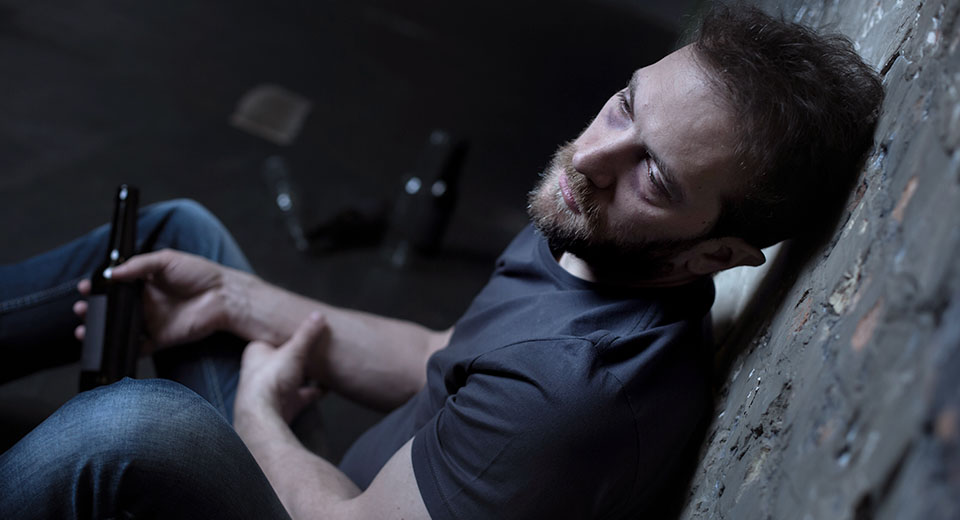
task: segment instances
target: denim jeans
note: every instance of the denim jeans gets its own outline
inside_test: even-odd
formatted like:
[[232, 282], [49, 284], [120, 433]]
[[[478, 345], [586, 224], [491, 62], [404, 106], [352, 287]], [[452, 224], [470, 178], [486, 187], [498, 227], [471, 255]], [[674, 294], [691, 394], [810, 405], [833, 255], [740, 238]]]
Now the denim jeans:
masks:
[[[225, 518], [287, 518], [284, 509], [256, 463], [230, 425], [243, 342], [226, 334], [217, 334], [198, 343], [164, 350], [154, 356], [158, 375], [169, 380], [126, 380], [76, 396], [0, 457], [0, 518], [101, 518], [130, 517]], [[71, 309], [80, 296], [75, 285], [93, 271], [106, 253], [109, 226], [104, 226], [57, 249], [16, 264], [0, 266], [0, 356], [0, 383], [39, 369], [79, 360], [80, 346], [71, 333], [79, 321]], [[230, 267], [250, 271], [250, 265], [224, 226], [203, 207], [192, 201], [180, 200], [144, 207], [138, 219], [138, 251], [172, 248], [200, 255]]]

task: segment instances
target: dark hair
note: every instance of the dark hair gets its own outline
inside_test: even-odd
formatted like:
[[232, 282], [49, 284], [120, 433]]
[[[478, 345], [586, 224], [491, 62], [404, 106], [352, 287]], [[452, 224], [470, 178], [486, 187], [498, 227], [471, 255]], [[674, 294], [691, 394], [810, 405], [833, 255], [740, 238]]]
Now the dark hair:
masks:
[[839, 35], [819, 35], [801, 25], [778, 20], [749, 5], [732, 8], [723, 4], [712, 7], [703, 17], [692, 41], [697, 59], [738, 122], [736, 155], [744, 180], [737, 198], [726, 201], [711, 236], [737, 236], [760, 248], [797, 235], [817, 223], [810, 220], [833, 210], [823, 204], [841, 205], [857, 175], [864, 156], [871, 146], [884, 90], [878, 76], [859, 56], [848, 39]]

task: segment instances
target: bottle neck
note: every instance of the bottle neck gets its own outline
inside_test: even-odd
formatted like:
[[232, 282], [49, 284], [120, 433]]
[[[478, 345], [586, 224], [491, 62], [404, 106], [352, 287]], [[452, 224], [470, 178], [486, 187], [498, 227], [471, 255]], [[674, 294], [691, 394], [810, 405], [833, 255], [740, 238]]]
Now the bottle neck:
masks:
[[139, 196], [137, 188], [127, 185], [121, 185], [118, 189], [115, 201], [114, 212], [110, 240], [108, 246], [106, 264], [111, 267], [117, 266], [132, 256], [135, 252], [138, 203]]

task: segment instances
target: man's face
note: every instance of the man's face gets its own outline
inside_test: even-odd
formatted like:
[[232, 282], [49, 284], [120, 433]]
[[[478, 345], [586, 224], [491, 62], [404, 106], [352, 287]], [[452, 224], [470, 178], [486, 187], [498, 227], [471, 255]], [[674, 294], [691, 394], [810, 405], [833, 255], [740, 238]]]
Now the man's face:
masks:
[[638, 277], [651, 276], [709, 232], [719, 216], [722, 199], [736, 190], [733, 120], [712, 90], [712, 86], [695, 62], [691, 47], [685, 47], [634, 73], [627, 88], [610, 98], [587, 129], [574, 141], [561, 146], [530, 198], [530, 212], [536, 226], [547, 236], [554, 251], [571, 252], [595, 268], [631, 272]]

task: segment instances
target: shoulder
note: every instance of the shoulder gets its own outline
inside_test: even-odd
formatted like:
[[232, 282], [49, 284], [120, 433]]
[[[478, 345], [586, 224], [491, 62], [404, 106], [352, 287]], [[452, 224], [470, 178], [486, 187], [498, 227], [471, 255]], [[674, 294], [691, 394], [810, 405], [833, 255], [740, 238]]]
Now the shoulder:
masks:
[[[588, 518], [597, 516], [597, 499], [606, 504], [628, 493], [636, 471], [636, 448], [632, 411], [621, 395], [619, 383], [605, 372], [593, 370], [594, 347], [590, 341], [580, 338], [556, 338], [514, 343], [479, 356], [469, 365], [464, 385], [448, 398], [439, 413], [415, 435], [412, 451], [413, 467], [426, 504], [433, 518], [525, 518], [554, 516]], [[604, 497], [597, 497], [598, 489], [605, 489]]]
[[630, 375], [618, 374], [605, 356], [608, 338], [600, 335], [594, 338], [560, 337], [521, 341], [495, 349], [476, 357], [465, 369], [462, 386], [453, 393], [441, 412], [453, 432], [464, 426], [472, 427], [487, 420], [513, 443], [526, 444], [537, 449], [527, 452], [527, 458], [554, 458], [557, 453], [602, 440], [618, 443], [622, 449], [635, 449], [631, 436], [635, 430], [634, 404], [623, 379]]
[[[582, 518], [604, 517], [633, 503], [655, 480], [690, 428], [685, 417], [669, 414], [670, 407], [686, 408], [682, 402], [670, 400], [669, 395], [682, 393], [669, 378], [655, 378], [639, 386], [624, 363], [638, 358], [619, 359], [619, 337], [600, 333], [585, 337], [556, 337], [516, 342], [479, 355], [463, 368], [463, 385], [452, 392], [439, 412], [415, 435], [412, 452], [413, 468], [427, 507], [434, 518], [477, 517], [515, 517], [502, 511], [514, 511], [517, 518], [560, 516]], [[688, 409], [692, 417], [700, 414]]]

